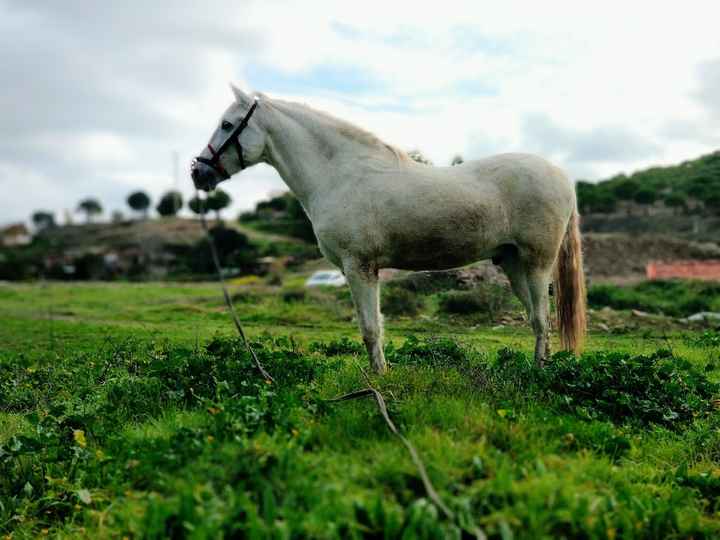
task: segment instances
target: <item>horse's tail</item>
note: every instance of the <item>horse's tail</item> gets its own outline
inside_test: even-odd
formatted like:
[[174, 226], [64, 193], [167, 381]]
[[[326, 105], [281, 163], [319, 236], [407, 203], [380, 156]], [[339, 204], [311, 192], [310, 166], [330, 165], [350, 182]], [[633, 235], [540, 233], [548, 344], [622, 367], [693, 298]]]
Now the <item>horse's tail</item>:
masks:
[[586, 291], [578, 213], [575, 207], [568, 223], [558, 256], [555, 269], [554, 286], [556, 305], [556, 312], [561, 343], [564, 349], [580, 354], [586, 334]]

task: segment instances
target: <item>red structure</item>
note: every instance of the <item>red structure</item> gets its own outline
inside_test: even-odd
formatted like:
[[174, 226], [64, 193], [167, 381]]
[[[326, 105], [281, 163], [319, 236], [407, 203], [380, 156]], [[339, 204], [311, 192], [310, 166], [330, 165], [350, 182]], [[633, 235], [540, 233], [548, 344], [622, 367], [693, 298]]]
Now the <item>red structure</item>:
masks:
[[647, 278], [652, 280], [669, 279], [690, 279], [710, 281], [720, 281], [720, 260], [685, 260], [671, 262], [655, 261], [649, 262], [646, 267], [646, 274]]

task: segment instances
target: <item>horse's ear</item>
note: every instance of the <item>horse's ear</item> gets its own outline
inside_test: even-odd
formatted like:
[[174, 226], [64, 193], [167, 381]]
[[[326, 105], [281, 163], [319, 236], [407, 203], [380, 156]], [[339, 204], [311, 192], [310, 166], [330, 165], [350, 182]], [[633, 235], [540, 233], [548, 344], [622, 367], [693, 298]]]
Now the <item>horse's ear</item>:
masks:
[[235, 97], [236, 101], [240, 104], [246, 104], [250, 101], [250, 97], [232, 83], [230, 83], [230, 87]]

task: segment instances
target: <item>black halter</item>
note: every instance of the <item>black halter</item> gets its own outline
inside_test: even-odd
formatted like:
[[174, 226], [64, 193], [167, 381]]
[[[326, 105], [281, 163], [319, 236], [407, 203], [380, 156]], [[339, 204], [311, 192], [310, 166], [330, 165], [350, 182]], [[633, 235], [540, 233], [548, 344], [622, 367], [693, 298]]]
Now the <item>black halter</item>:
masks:
[[222, 154], [230, 145], [234, 143], [238, 154], [241, 170], [245, 168], [243, 152], [239, 137], [242, 132], [247, 126], [250, 119], [257, 106], [258, 102], [256, 99], [253, 104], [242, 120], [233, 130], [228, 137], [216, 150], [209, 143], [207, 147], [213, 157], [210, 159], [199, 156], [193, 161], [202, 163], [211, 167], [222, 176], [226, 180], [231, 178], [223, 166], [220, 160]]

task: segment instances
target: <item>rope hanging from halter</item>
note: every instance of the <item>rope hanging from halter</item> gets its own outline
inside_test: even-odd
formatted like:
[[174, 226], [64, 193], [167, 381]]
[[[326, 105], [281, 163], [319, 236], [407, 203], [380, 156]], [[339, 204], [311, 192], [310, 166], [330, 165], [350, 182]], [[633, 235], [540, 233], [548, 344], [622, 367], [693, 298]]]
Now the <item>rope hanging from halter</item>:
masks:
[[266, 381], [275, 383], [273, 378], [265, 369], [254, 350], [251, 346], [245, 334], [236, 312], [223, 277], [218, 252], [213, 238], [209, 230], [206, 219], [206, 199], [199, 198], [199, 192], [196, 188], [196, 197], [200, 205], [200, 221], [210, 247], [211, 255], [227, 307], [240, 337], [246, 349], [251, 356], [256, 367]]

